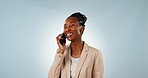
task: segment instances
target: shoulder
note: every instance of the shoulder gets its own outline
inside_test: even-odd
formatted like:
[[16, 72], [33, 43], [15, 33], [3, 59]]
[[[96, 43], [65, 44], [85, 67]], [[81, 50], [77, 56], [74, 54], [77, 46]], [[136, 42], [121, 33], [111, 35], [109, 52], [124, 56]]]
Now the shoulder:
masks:
[[101, 50], [94, 47], [88, 45], [88, 53], [91, 54], [95, 55], [96, 56], [102, 56], [102, 54]]
[[89, 51], [96, 52], [94, 53], [102, 52], [100, 50], [94, 47], [88, 45], [89, 49]]

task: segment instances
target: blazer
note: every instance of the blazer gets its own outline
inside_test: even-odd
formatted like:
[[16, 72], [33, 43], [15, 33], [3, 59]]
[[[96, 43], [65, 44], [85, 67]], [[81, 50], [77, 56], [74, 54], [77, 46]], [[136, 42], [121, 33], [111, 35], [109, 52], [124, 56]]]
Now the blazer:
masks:
[[[103, 78], [104, 68], [103, 59], [101, 51], [88, 45], [85, 42], [82, 53], [81, 54], [79, 63], [78, 63], [75, 75], [75, 78]], [[62, 54], [58, 53], [59, 49], [58, 49], [56, 54], [55, 57], [54, 61], [50, 69], [48, 74], [48, 78], [70, 78], [70, 73], [71, 61], [70, 63], [71, 52], [70, 45], [68, 45], [67, 47], [66, 45], [66, 49], [64, 53], [65, 54]]]

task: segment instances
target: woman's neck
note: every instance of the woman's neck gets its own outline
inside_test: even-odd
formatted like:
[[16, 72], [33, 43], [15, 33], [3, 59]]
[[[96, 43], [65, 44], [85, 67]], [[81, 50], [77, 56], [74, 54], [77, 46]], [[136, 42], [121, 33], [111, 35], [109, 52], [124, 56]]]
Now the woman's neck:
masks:
[[77, 57], [75, 58], [80, 57], [81, 52], [82, 54], [83, 46], [83, 41], [80, 39], [81, 40], [73, 41], [70, 43], [72, 53], [71, 53], [73, 57]]

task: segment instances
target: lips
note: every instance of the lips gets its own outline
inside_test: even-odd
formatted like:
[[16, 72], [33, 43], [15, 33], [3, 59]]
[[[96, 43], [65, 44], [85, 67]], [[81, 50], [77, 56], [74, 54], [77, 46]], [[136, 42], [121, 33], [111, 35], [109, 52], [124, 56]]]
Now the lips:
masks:
[[70, 37], [74, 35], [74, 33], [70, 32], [71, 33], [67, 33], [66, 36], [66, 37]]

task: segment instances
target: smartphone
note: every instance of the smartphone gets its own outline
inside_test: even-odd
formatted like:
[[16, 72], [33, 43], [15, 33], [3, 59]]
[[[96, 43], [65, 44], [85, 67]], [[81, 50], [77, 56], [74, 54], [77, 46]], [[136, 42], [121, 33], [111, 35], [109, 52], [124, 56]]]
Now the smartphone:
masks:
[[60, 42], [63, 46], [66, 42], [66, 37], [64, 33], [63, 33], [61, 37], [63, 39], [60, 39]]

